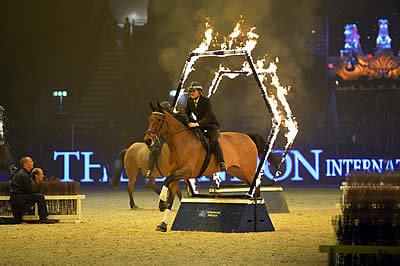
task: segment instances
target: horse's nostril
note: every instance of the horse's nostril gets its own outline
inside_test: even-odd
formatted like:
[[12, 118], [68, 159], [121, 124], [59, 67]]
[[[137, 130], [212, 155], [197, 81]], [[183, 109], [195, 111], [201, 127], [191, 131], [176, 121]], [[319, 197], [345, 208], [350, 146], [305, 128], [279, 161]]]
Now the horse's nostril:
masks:
[[146, 145], [151, 146], [152, 142], [152, 140], [150, 139], [148, 139], [145, 141]]

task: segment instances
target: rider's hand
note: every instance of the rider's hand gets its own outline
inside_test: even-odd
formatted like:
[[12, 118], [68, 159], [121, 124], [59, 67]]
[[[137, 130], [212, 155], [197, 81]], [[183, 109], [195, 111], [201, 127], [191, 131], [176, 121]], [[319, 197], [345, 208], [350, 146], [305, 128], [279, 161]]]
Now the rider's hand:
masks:
[[191, 122], [187, 125], [192, 128], [193, 127], [199, 127], [199, 124], [197, 123], [193, 123]]

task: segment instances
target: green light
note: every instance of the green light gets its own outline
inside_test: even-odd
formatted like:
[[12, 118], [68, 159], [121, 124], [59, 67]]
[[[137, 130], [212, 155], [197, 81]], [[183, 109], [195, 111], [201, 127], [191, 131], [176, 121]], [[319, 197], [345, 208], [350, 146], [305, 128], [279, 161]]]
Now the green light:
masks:
[[68, 96], [68, 92], [65, 90], [61, 91], [53, 91], [52, 94], [54, 97], [64, 97]]

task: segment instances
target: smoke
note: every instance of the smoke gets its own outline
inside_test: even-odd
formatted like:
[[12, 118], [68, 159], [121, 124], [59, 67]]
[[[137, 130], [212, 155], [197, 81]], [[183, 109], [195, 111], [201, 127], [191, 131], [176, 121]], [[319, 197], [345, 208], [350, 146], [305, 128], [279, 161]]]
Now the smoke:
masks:
[[[295, 86], [297, 90], [303, 87], [304, 72], [312, 66], [312, 60], [307, 58], [307, 39], [316, 20], [315, 14], [319, 4], [317, 0], [302, 0], [294, 2], [285, 0], [255, 1], [244, 1], [240, 0], [222, 1], [207, 0], [199, 1], [168, 1], [154, 0], [150, 7], [150, 15], [159, 19], [159, 27], [157, 31], [157, 41], [160, 45], [159, 63], [168, 74], [171, 82], [175, 85], [177, 82], [187, 55], [202, 41], [204, 30], [204, 24], [206, 17], [210, 17], [216, 31], [221, 35], [228, 35], [232, 30], [240, 15], [244, 16], [246, 24], [257, 28], [256, 32], [260, 34], [258, 45], [254, 52], [254, 57], [259, 58], [265, 54], [269, 55], [268, 59], [272, 60], [276, 57], [280, 57], [279, 72], [281, 78], [286, 84]], [[218, 68], [217, 64], [214, 70]]]
[[[227, 36], [232, 30], [242, 14], [246, 25], [256, 27], [256, 33], [260, 35], [257, 46], [253, 51], [253, 58], [260, 59], [267, 53], [266, 64], [279, 56], [278, 75], [283, 86], [291, 86], [291, 90], [288, 95], [288, 101], [299, 124], [301, 134], [299, 134], [300, 139], [312, 132], [316, 120], [324, 107], [324, 101], [321, 96], [321, 92], [328, 90], [321, 85], [326, 76], [322, 66], [317, 64], [319, 59], [324, 61], [324, 57], [317, 59], [309, 47], [315, 37], [324, 30], [323, 21], [319, 15], [324, 3], [320, 0], [268, 0], [262, 1], [254, 0], [244, 1], [240, 0], [222, 1], [205, 0], [201, 1], [170, 1], [152, 0], [149, 19], [154, 18], [159, 26], [155, 33], [159, 48], [159, 54], [158, 59], [161, 66], [168, 75], [169, 83], [176, 88], [183, 67], [188, 54], [199, 45], [202, 40], [205, 29], [204, 25], [206, 17], [210, 18], [215, 30], [221, 35]], [[223, 124], [223, 129], [237, 130], [238, 124], [250, 130], [261, 132], [264, 125], [260, 124], [265, 114], [261, 113], [263, 104], [258, 93], [253, 91], [254, 81], [245, 82], [237, 80], [230, 82], [222, 80], [220, 91], [213, 98], [215, 109]], [[194, 66], [195, 70], [187, 80], [199, 80], [206, 88], [210, 84], [220, 63], [207, 58], [198, 60]], [[229, 59], [224, 58], [223, 65], [235, 70], [232, 64], [225, 64]], [[230, 96], [224, 91], [224, 86], [229, 86]], [[236, 109], [228, 110], [227, 103]], [[313, 35], [311, 30], [316, 30], [317, 34]], [[244, 95], [248, 88], [251, 92]], [[235, 68], [240, 69], [239, 63]], [[239, 113], [237, 107], [241, 107]], [[238, 114], [232, 117], [232, 113]]]

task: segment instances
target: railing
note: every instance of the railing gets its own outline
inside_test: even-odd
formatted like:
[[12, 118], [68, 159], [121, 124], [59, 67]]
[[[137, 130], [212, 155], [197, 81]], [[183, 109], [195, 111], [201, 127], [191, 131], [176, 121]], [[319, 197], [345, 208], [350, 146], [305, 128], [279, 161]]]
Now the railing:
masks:
[[[45, 195], [45, 199], [50, 219], [58, 219], [62, 220], [71, 219], [78, 223], [82, 221], [81, 217], [82, 215], [82, 206], [81, 201], [87, 197], [84, 195]], [[0, 196], [0, 217], [12, 217], [11, 206], [10, 201], [9, 203], [10, 196]], [[28, 221], [39, 220], [38, 209], [37, 205], [35, 204], [33, 213], [23, 215], [23, 220]]]

